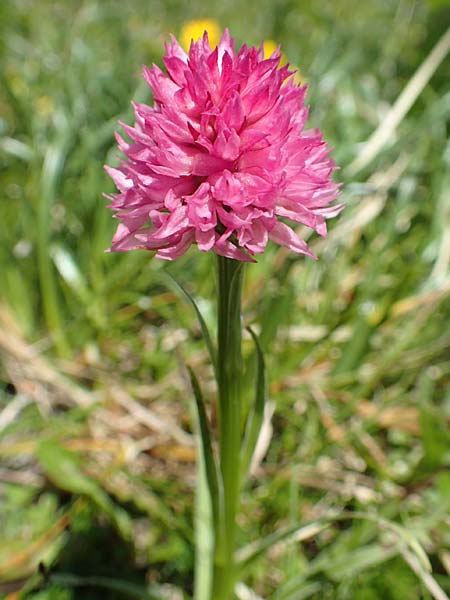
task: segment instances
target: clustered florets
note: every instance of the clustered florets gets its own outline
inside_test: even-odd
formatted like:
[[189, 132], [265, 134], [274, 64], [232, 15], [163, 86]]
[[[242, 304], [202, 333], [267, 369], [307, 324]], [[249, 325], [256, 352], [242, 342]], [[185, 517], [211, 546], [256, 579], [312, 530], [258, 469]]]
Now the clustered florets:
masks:
[[343, 208], [342, 204], [329, 205], [337, 198], [338, 186], [331, 180], [335, 164], [329, 156], [329, 149], [319, 130], [304, 130], [308, 112], [304, 103], [306, 88], [295, 85], [288, 65], [279, 68], [280, 52], [275, 51], [269, 59], [264, 59], [263, 49], [243, 47], [237, 53], [229, 33], [225, 31], [217, 48], [210, 49], [207, 33], [185, 53], [174, 37], [166, 47], [165, 65], [167, 76], [156, 65], [151, 69], [144, 67], [144, 77], [153, 91], [154, 107], [133, 103], [136, 121], [134, 128], [121, 124], [131, 143], [126, 142], [117, 134], [118, 145], [126, 158], [119, 168], [106, 167], [120, 192], [110, 197], [112, 207], [120, 221], [111, 249], [117, 251], [140, 249], [156, 250], [156, 257], [171, 260], [180, 256], [194, 243], [201, 250], [244, 261], [253, 261], [252, 256], [264, 251], [269, 239], [294, 251], [313, 256], [307, 245], [284, 221], [288, 220], [311, 228], [321, 235], [326, 235], [326, 219], [335, 216]]

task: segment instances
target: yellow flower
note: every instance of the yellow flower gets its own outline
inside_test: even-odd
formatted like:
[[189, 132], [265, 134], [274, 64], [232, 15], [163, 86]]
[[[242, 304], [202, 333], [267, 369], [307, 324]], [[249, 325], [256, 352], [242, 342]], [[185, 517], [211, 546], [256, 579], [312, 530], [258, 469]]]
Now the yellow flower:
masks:
[[294, 82], [298, 85], [303, 85], [306, 83], [306, 79], [302, 74], [299, 69], [295, 64], [291, 64], [290, 66], [290, 70], [295, 70], [294, 78]]
[[[264, 58], [268, 58], [278, 49], [278, 45], [273, 39], [268, 39], [263, 41], [264, 53]], [[290, 70], [295, 70], [294, 81], [297, 85], [304, 84], [306, 81], [295, 64], [290, 64]], [[284, 65], [288, 62], [286, 56], [283, 52], [281, 55], [280, 66]]]
[[[267, 59], [277, 50], [278, 46], [278, 44], [273, 40], [271, 39], [267, 39], [269, 40], [264, 40], [263, 44], [264, 52], [264, 58]], [[284, 54], [282, 54], [280, 65], [281, 66], [287, 62]]]
[[54, 104], [53, 99], [49, 96], [45, 95], [37, 98], [36, 102], [36, 106], [37, 112], [43, 115], [47, 116], [51, 114], [54, 110]]
[[185, 23], [181, 29], [180, 38], [181, 46], [188, 52], [192, 40], [196, 41], [201, 38], [206, 30], [208, 33], [210, 45], [213, 50], [217, 45], [221, 36], [221, 29], [217, 21], [213, 19], [201, 19], [197, 20], [192, 20]]

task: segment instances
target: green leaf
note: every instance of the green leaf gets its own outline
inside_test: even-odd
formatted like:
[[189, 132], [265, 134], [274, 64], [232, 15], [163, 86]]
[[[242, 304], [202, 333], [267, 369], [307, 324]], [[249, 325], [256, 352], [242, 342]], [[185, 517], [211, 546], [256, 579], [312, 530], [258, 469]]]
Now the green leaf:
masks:
[[302, 526], [294, 525], [273, 533], [237, 551], [236, 560], [241, 570], [245, 569], [273, 545], [280, 542], [298, 541], [317, 534], [334, 522], [350, 520], [366, 520], [374, 522], [380, 530], [391, 532], [401, 542], [406, 545], [417, 558], [420, 564], [426, 571], [431, 572], [431, 565], [426, 553], [415, 535], [403, 526], [375, 514], [358, 511], [353, 512], [342, 511], [307, 523]]
[[192, 369], [188, 367], [192, 387], [196, 403], [197, 416], [200, 435], [200, 450], [205, 467], [205, 471], [209, 490], [214, 518], [215, 523], [219, 522], [221, 500], [220, 477], [218, 467], [213, 452], [210, 432], [203, 399], [200, 387], [197, 379]]
[[221, 479], [219, 471], [213, 452], [211, 438], [203, 399], [198, 381], [193, 371], [188, 367], [196, 403], [196, 413], [199, 433], [198, 438], [198, 454], [197, 471], [198, 475], [196, 499], [195, 531], [196, 535], [196, 553], [194, 587], [196, 600], [209, 600], [211, 595], [215, 533], [215, 528], [224, 521], [220, 518], [222, 512], [221, 487], [219, 483]]
[[199, 443], [199, 448], [197, 464], [197, 478], [195, 512], [195, 561], [194, 584], [194, 596], [196, 600], [210, 600], [212, 587], [213, 563], [215, 538], [212, 508], [212, 500], [207, 478], [205, 460], [200, 447], [201, 443], [200, 436], [197, 436]]
[[175, 279], [170, 273], [166, 272], [172, 287], [188, 301], [194, 309], [206, 344], [215, 375], [217, 375], [216, 370], [217, 364], [216, 351], [213, 343], [205, 320], [197, 304], [194, 299]]
[[247, 545], [240, 549], [235, 554], [235, 559], [240, 570], [243, 571], [247, 568], [257, 559], [262, 556], [265, 552], [276, 544], [281, 542], [290, 543], [301, 539], [305, 539], [317, 534], [331, 524], [332, 516], [328, 519], [322, 519], [309, 522], [301, 526], [297, 524], [276, 531]]
[[450, 463], [450, 431], [444, 418], [442, 418], [442, 411], [440, 411], [433, 405], [432, 398], [434, 390], [434, 382], [426, 375], [421, 377], [419, 384], [420, 404], [420, 422], [424, 455], [421, 466], [425, 468], [426, 472], [433, 468]]
[[84, 577], [73, 574], [65, 573], [58, 573], [49, 575], [50, 582], [67, 587], [95, 587], [119, 593], [124, 598], [134, 598], [137, 600], [163, 600], [164, 596], [161, 593], [155, 592], [144, 587], [127, 581], [113, 578], [97, 576], [92, 576]]
[[378, 543], [373, 543], [351, 551], [342, 553], [334, 557], [328, 557], [323, 566], [323, 571], [331, 580], [340, 581], [349, 578], [355, 578], [360, 572], [385, 562], [398, 554], [398, 549], [396, 545], [388, 547], [384, 547]]
[[86, 280], [79, 267], [74, 257], [69, 250], [60, 244], [51, 244], [50, 250], [50, 254], [57, 269], [62, 278], [69, 287], [84, 304], [89, 304], [92, 300], [87, 284]]
[[58, 487], [73, 494], [86, 496], [103, 512], [110, 518], [125, 539], [131, 539], [131, 524], [127, 513], [115, 504], [96, 481], [84, 474], [80, 467], [80, 457], [52, 439], [40, 441], [37, 451], [37, 457], [48, 478]]
[[294, 594], [291, 594], [284, 599], [286, 600], [303, 600], [309, 598], [314, 595], [320, 593], [322, 589], [322, 584], [318, 582], [306, 582], [301, 586], [300, 586], [295, 590]]
[[331, 556], [325, 552], [306, 566], [304, 571], [284, 583], [273, 596], [273, 600], [295, 600], [308, 597], [305, 593], [311, 585], [308, 578], [323, 572], [330, 579], [336, 583], [350, 578], [354, 578], [360, 573], [375, 566], [385, 562], [399, 553], [398, 546], [384, 547], [379, 544], [375, 543], [357, 549], [353, 551], [340, 553], [336, 556]]
[[255, 393], [254, 403], [247, 419], [243, 448], [241, 468], [243, 478], [245, 477], [251, 462], [264, 418], [264, 410], [267, 399], [267, 381], [264, 357], [260, 343], [257, 336], [249, 326], [247, 329], [251, 335], [255, 344], [256, 351], [257, 367]]
[[45, 589], [35, 594], [30, 595], [25, 593], [23, 588], [20, 593], [20, 599], [26, 598], [30, 598], [33, 600], [73, 600], [74, 596], [72, 590], [63, 588], [63, 587], [56, 585], [51, 585]]

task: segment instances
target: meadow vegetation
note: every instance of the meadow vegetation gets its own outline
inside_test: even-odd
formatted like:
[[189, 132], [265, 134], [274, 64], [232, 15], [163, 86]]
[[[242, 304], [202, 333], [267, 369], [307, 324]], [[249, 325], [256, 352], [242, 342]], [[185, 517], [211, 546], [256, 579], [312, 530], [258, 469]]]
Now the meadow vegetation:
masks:
[[[212, 2], [84, 0], [2, 0], [0, 12], [0, 597], [41, 600], [189, 598], [192, 589], [195, 470], [191, 395], [183, 364], [194, 366], [213, 413], [213, 375], [195, 313], [173, 284], [173, 277], [195, 297], [209, 325], [214, 328], [213, 256], [193, 250], [173, 263], [153, 260], [148, 252], [105, 253], [116, 225], [102, 195], [114, 189], [102, 166], [120, 161], [114, 138], [118, 119], [131, 123], [130, 99], [152, 102], [140, 73], [142, 64], [161, 63], [164, 41], [191, 19], [208, 17], [229, 28], [240, 44], [275, 39], [309, 85], [310, 126], [319, 126], [334, 148], [346, 211], [331, 223], [328, 238], [308, 237], [318, 263], [272, 246], [246, 273], [244, 297], [245, 322], [259, 332], [268, 361], [271, 407], [238, 524], [242, 573], [239, 598], [362, 600], [448, 599], [450, 592], [450, 108], [450, 60], [431, 53], [450, 25], [450, 4], [444, 0], [327, 0], [319, 3], [282, 0]], [[420, 66], [431, 60], [425, 79], [409, 87], [407, 111], [395, 103]], [[253, 372], [253, 344], [249, 335], [243, 345], [249, 373]], [[386, 141], [370, 138], [382, 126]], [[291, 527], [293, 536], [280, 538]]]

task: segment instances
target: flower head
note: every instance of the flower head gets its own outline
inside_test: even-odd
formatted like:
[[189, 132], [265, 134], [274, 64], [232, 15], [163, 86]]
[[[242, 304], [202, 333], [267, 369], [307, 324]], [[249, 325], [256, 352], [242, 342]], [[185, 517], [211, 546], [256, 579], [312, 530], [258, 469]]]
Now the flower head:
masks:
[[194, 243], [201, 250], [244, 261], [253, 261], [253, 256], [264, 251], [269, 239], [296, 252], [313, 256], [307, 245], [284, 220], [302, 224], [322, 235], [326, 234], [326, 219], [339, 213], [343, 205], [329, 205], [336, 199], [338, 186], [331, 180], [335, 162], [329, 157], [329, 149], [318, 130], [304, 130], [308, 112], [304, 104], [306, 88], [295, 86], [288, 65], [279, 68], [281, 54], [277, 49], [268, 59], [264, 59], [264, 49], [244, 46], [237, 53], [233, 40], [226, 29], [216, 49], [211, 50], [206, 31], [202, 39], [192, 43], [187, 55], [173, 36], [166, 46], [165, 66], [167, 75], [159, 67], [145, 68], [143, 74], [153, 92], [154, 106], [134, 103], [136, 126], [121, 125], [130, 141], [125, 141], [117, 134], [118, 145], [126, 158], [119, 168], [106, 168], [120, 192], [110, 197], [111, 206], [120, 222], [111, 247], [112, 252], [139, 249], [155, 250], [158, 258], [172, 260], [183, 254]]

